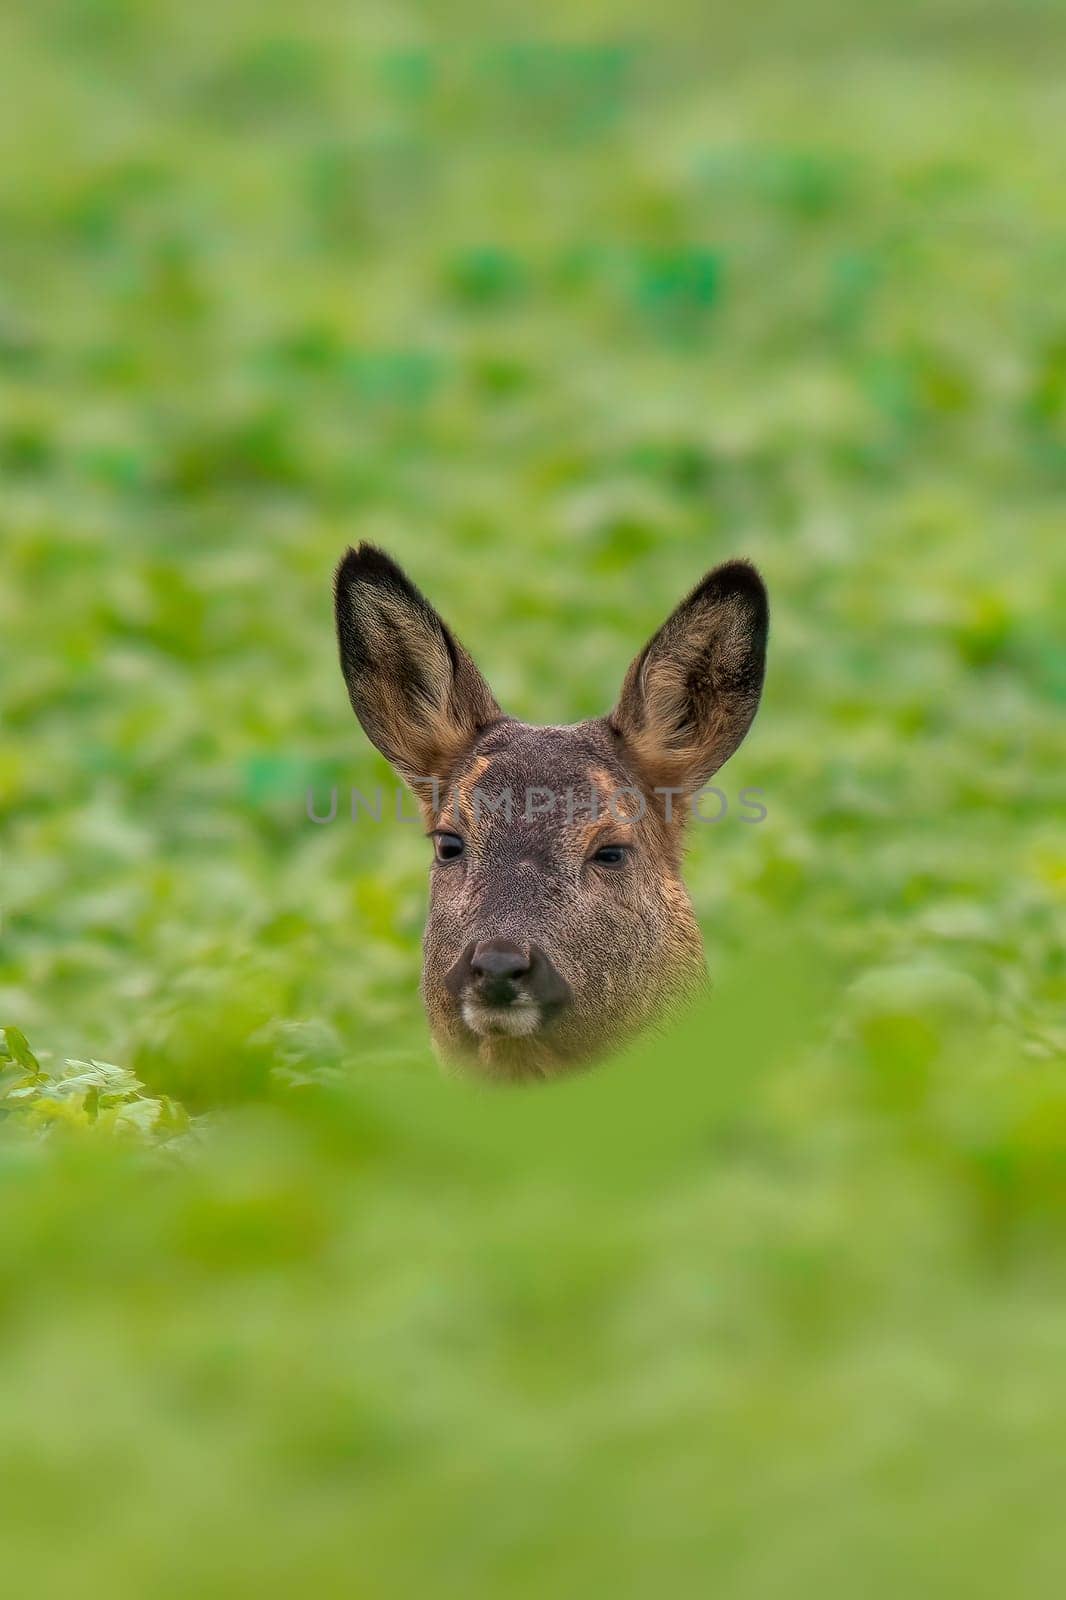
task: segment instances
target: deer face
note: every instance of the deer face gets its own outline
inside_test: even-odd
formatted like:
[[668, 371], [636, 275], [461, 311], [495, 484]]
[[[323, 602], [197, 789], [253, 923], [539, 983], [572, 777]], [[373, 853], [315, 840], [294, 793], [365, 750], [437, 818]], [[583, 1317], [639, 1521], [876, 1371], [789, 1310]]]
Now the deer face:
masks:
[[422, 989], [435, 1045], [445, 1058], [502, 1079], [546, 1076], [601, 1055], [649, 1023], [698, 983], [704, 972], [701, 937], [678, 870], [688, 800], [740, 744], [757, 710], [763, 677], [768, 615], [765, 589], [753, 567], [729, 562], [709, 573], [633, 661], [612, 714], [572, 726], [530, 726], [504, 716], [473, 662], [404, 573], [383, 553], [366, 545], [348, 552], [336, 575], [336, 609], [342, 668], [355, 712], [368, 736], [417, 794], [434, 848]]

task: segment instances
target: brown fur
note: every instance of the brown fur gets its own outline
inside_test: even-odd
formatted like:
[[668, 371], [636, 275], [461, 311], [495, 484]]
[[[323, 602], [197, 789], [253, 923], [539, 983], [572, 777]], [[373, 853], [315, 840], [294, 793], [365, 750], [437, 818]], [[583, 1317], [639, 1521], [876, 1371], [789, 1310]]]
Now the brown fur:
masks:
[[[539, 1078], [596, 1058], [654, 1020], [697, 985], [704, 973], [701, 937], [679, 870], [688, 799], [737, 748], [755, 715], [762, 686], [767, 626], [766, 593], [753, 567], [738, 561], [714, 569], [676, 610], [631, 665], [612, 715], [565, 727], [534, 727], [503, 716], [474, 663], [408, 579], [385, 554], [365, 545], [344, 557], [335, 580], [341, 662], [354, 708], [369, 737], [419, 793], [429, 829], [445, 829], [465, 842], [461, 860], [434, 863], [421, 987], [435, 1044], [444, 1057], [495, 1079]], [[444, 979], [473, 942], [503, 939], [525, 950], [537, 946], [568, 985], [573, 1000], [523, 1036], [475, 1031]], [[549, 789], [559, 798], [553, 811], [526, 817], [524, 799], [532, 788]], [[599, 865], [594, 850], [619, 843], [629, 846], [619, 867]], [[514, 798], [511, 820], [486, 805], [510, 788]], [[675, 788], [672, 815], [657, 787]], [[564, 810], [567, 790], [576, 795], [572, 818]], [[590, 793], [598, 795], [599, 817], [589, 815]]]

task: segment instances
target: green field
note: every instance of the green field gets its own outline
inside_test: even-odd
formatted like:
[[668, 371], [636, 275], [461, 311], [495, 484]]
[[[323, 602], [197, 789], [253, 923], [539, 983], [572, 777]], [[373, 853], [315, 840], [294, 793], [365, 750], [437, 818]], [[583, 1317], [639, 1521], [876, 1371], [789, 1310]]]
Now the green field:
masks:
[[[1066, 1438], [1066, 986], [1063, 957], [1066, 545], [1066, 205], [1062, 181], [1063, 17], [1051, 2], [699, 7], [476, 8], [50, 0], [0, 13], [0, 669], [0, 1119], [0, 1568], [18, 1600], [616, 1596], [623, 1600], [1056, 1596], [1066, 1560], [1061, 1477]], [[416, 994], [429, 850], [417, 827], [308, 821], [305, 796], [393, 781], [354, 723], [335, 659], [329, 578], [345, 545], [365, 537], [391, 550], [472, 648], [506, 711], [556, 723], [608, 710], [632, 653], [706, 568], [732, 555], [758, 562], [774, 608], [767, 689], [751, 736], [717, 782], [763, 789], [766, 822], [694, 827], [687, 870], [716, 989], [674, 1032], [552, 1089], [492, 1093], [443, 1079], [429, 1055]]]

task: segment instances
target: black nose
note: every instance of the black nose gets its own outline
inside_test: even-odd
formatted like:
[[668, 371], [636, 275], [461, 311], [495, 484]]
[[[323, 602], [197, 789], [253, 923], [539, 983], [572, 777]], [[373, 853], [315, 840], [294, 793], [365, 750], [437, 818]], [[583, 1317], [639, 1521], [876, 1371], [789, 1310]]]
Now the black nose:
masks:
[[470, 958], [471, 971], [475, 978], [503, 983], [512, 983], [526, 975], [530, 971], [531, 957], [514, 943], [504, 939], [491, 939], [477, 944]]
[[455, 1001], [460, 1002], [469, 988], [473, 989], [474, 996], [484, 1004], [508, 1006], [517, 1001], [520, 995], [553, 1013], [574, 999], [572, 990], [542, 948], [532, 943], [524, 949], [510, 939], [493, 938], [468, 945], [443, 976], [444, 985]]

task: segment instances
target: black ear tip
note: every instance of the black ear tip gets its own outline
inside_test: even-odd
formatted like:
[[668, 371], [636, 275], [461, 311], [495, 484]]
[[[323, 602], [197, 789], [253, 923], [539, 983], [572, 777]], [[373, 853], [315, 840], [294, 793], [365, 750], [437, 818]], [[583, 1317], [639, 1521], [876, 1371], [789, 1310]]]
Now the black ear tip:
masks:
[[700, 585], [697, 594], [702, 598], [714, 601], [738, 600], [750, 613], [755, 624], [767, 627], [769, 619], [769, 602], [766, 586], [755, 565], [746, 559], [734, 559], [721, 564], [708, 573]]
[[349, 547], [335, 571], [335, 591], [340, 594], [355, 582], [405, 585], [407, 581], [401, 569], [386, 552], [371, 544], [364, 542], [357, 547]]

